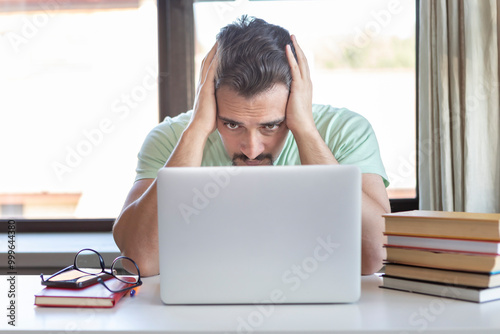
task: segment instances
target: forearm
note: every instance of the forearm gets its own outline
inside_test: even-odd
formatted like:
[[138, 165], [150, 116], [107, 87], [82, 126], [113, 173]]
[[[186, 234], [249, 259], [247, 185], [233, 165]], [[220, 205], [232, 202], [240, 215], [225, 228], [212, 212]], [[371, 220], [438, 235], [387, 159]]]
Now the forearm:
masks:
[[166, 164], [166, 167], [197, 167], [201, 166], [203, 155], [204, 147], [209, 134], [204, 134], [203, 132], [199, 131], [193, 126], [188, 126], [184, 132]]
[[301, 129], [301, 131], [292, 131], [299, 151], [300, 160], [302, 165], [321, 164], [319, 165], [330, 164], [338, 164], [338, 162], [315, 127], [310, 130], [305, 129]]
[[385, 256], [385, 248], [383, 248], [384, 240], [384, 219], [382, 215], [388, 212], [374, 200], [362, 191], [362, 266], [361, 271], [363, 275], [369, 275], [375, 273], [382, 267]]
[[[388, 200], [382, 196], [378, 196], [378, 201], [371, 197], [366, 192], [368, 188], [372, 189], [367, 176], [363, 173], [362, 204], [362, 274], [372, 274], [381, 268], [383, 259], [385, 258], [384, 239], [383, 233], [384, 229], [384, 220], [382, 215], [389, 212]], [[302, 164], [338, 164], [338, 162], [329, 148], [325, 143], [315, 128], [301, 134], [294, 133], [298, 147], [301, 161]], [[385, 207], [379, 203], [386, 203]]]
[[142, 275], [147, 276], [155, 275], [159, 273], [158, 253], [158, 236], [156, 179], [140, 197], [124, 208], [114, 224], [113, 231], [113, 235], [116, 243], [121, 251], [122, 255], [132, 258], [138, 265]]
[[[145, 276], [158, 274], [159, 270], [158, 253], [159, 249], [158, 242], [157, 190], [156, 179], [151, 183], [144, 186], [140, 184], [135, 185], [130, 195], [122, 212], [116, 221], [114, 226], [113, 233], [115, 240], [123, 255], [131, 257], [138, 264], [141, 271]], [[168, 167], [177, 167], [200, 166], [201, 164], [206, 136], [201, 136], [196, 132], [187, 129], [181, 137], [165, 166]]]

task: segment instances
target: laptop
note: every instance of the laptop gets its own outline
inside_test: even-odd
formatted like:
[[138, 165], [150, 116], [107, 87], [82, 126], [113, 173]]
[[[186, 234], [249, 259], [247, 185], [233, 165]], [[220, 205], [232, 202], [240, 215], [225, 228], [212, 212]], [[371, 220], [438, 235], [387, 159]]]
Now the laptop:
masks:
[[359, 300], [361, 281], [361, 174], [356, 166], [311, 165], [307, 166], [206, 167], [162, 168], [157, 177], [160, 282], [161, 300], [166, 304], [276, 304], [299, 303], [350, 303]]

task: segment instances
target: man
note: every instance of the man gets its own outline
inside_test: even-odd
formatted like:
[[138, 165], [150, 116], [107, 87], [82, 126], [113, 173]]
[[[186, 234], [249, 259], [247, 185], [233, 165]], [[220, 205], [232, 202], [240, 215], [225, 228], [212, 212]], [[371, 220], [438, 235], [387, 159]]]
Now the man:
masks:
[[173, 118], [167, 118], [149, 134], [139, 154], [136, 180], [114, 225], [113, 233], [116, 242], [123, 254], [134, 259], [145, 276], [159, 273], [158, 247], [156, 173], [160, 167], [243, 165], [338, 164], [358, 164], [362, 172], [362, 274], [371, 274], [380, 269], [384, 255], [383, 242], [383, 214], [389, 212], [390, 208], [385, 187], [388, 183], [380, 157], [377, 141], [370, 125], [363, 117], [347, 110], [312, 104], [312, 85], [307, 61], [295, 38], [284, 29], [261, 20], [243, 16], [240, 20], [223, 28], [217, 37], [217, 42], [202, 62], [199, 84], [193, 110]]

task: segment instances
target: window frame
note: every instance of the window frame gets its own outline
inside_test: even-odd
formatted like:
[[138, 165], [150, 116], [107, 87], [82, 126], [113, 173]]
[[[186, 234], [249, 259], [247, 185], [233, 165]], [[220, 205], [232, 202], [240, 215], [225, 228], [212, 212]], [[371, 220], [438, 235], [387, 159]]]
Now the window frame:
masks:
[[40, 219], [12, 218], [2, 218], [0, 221], [0, 233], [7, 233], [8, 229], [8, 221], [15, 221], [15, 229], [16, 233], [31, 232], [111, 232], [115, 219], [113, 218], [91, 218], [69, 219], [46, 219], [48, 218]]
[[[187, 110], [192, 109], [195, 93], [194, 44], [194, 20], [193, 3], [212, 0], [171, 0], [167, 1], [157, 0], [158, 38], [158, 57], [159, 123], [167, 116], [177, 116], [179, 110]], [[1, 218], [0, 223], [0, 231], [6, 234], [8, 221], [16, 220], [16, 232], [111, 232], [115, 218], [75, 219], [14, 219]], [[419, 111], [418, 100], [419, 42], [420, 0], [416, 0], [416, 41], [415, 45], [416, 57], [416, 147], [418, 153], [418, 117]], [[391, 208], [392, 212], [415, 210], [419, 208], [418, 181], [418, 167], [417, 170], [416, 198], [390, 199]], [[416, 160], [418, 165], [418, 154]]]

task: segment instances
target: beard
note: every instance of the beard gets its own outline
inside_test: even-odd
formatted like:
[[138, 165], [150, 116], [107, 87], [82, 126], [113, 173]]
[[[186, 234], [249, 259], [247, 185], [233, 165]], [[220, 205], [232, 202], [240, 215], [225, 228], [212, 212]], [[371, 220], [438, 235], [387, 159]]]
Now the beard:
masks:
[[[250, 161], [259, 163], [255, 165], [273, 165], [274, 161], [272, 155], [268, 153], [263, 153]], [[234, 166], [246, 166], [247, 164], [246, 162], [250, 160], [249, 158], [243, 154], [234, 154], [232, 160], [233, 167]]]

